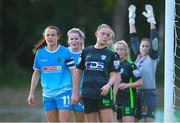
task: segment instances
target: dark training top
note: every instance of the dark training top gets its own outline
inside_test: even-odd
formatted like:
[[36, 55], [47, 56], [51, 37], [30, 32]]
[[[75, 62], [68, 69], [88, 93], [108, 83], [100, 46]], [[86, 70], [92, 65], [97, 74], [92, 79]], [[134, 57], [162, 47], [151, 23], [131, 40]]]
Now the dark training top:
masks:
[[[140, 73], [136, 66], [133, 62], [129, 60], [127, 60], [123, 61], [120, 65], [121, 81], [121, 83], [132, 83], [140, 79]], [[127, 88], [123, 90], [118, 89], [118, 91], [116, 97], [116, 103], [122, 105], [127, 104], [125, 105], [130, 104], [130, 107], [133, 108], [135, 103], [136, 92], [136, 88], [128, 87], [130, 88]]]
[[118, 54], [114, 51], [111, 50], [106, 47], [101, 49], [97, 49], [93, 47], [95, 46], [90, 46], [90, 47], [83, 49], [82, 53], [79, 59], [79, 63], [77, 66], [78, 69], [84, 70], [84, 78], [82, 90], [82, 97], [89, 98], [99, 98], [102, 96], [100, 95], [102, 86], [109, 82], [109, 73], [112, 72], [118, 72], [119, 70], [119, 68], [120, 62], [118, 58]]

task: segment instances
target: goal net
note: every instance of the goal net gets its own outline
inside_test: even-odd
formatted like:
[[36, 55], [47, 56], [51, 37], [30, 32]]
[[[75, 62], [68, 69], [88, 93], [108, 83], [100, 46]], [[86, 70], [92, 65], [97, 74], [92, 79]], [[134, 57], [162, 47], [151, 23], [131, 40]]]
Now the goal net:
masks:
[[164, 98], [164, 121], [167, 122], [171, 122], [176, 121], [174, 122], [180, 121], [180, 0], [166, 0], [165, 19], [165, 79]]

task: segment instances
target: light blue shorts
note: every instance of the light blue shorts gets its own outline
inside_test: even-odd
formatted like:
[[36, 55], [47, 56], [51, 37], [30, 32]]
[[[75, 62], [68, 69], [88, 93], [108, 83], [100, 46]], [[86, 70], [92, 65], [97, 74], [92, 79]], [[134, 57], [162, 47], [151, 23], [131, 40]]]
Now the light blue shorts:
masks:
[[70, 104], [71, 98], [72, 91], [71, 93], [71, 91], [67, 91], [63, 93], [62, 93], [55, 97], [51, 98], [50, 98], [43, 96], [43, 103], [44, 111], [57, 110], [69, 110], [82, 111], [84, 110], [84, 106], [80, 103], [74, 104], [76, 105], [72, 105]]
[[83, 104], [79, 102], [80, 103], [78, 103], [74, 105], [72, 105], [72, 109], [70, 110], [77, 111], [84, 111], [84, 105]]

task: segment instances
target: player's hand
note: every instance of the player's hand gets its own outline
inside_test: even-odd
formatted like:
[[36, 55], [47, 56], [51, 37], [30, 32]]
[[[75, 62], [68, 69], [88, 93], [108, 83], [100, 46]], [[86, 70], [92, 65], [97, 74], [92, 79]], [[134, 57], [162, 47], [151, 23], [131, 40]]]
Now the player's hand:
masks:
[[122, 83], [117, 87], [121, 90], [125, 90], [123, 89], [129, 88], [130, 84], [129, 86], [129, 83]]
[[71, 98], [71, 105], [73, 105], [77, 103], [78, 101], [79, 103], [79, 95], [74, 93], [72, 93]]
[[154, 16], [153, 7], [151, 5], [147, 4], [145, 6], [145, 10], [147, 10], [141, 13], [147, 18], [147, 22], [150, 23], [156, 24], [155, 17]]
[[29, 94], [28, 99], [29, 100], [27, 100], [29, 105], [32, 106], [36, 105], [35, 104], [35, 98], [34, 94]]
[[136, 12], [135, 14], [136, 10], [136, 7], [135, 6], [131, 4], [128, 8], [129, 14], [128, 13], [129, 18], [129, 22], [130, 24], [134, 24], [135, 22]]
[[111, 87], [109, 83], [108, 83], [102, 87], [101, 90], [101, 94], [99, 95], [106, 96], [108, 94], [109, 90], [110, 86]]

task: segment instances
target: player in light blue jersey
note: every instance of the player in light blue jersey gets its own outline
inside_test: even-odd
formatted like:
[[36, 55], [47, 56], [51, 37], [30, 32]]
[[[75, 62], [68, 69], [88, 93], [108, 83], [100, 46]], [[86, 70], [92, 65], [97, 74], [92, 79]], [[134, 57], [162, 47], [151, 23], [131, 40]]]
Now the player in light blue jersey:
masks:
[[[69, 50], [61, 45], [58, 45], [58, 40], [60, 36], [60, 33], [58, 28], [54, 26], [49, 26], [45, 29], [43, 34], [44, 38], [38, 42], [33, 50], [34, 54], [36, 52], [33, 69], [35, 69], [34, 70], [31, 81], [31, 86], [28, 99], [28, 104], [30, 105], [34, 105], [35, 103], [35, 95], [34, 95], [36, 87], [40, 78], [41, 82], [43, 95], [43, 101], [44, 109], [47, 119], [48, 122], [69, 122], [70, 120], [70, 111], [72, 107], [73, 104], [77, 103], [78, 99], [79, 91], [79, 84], [77, 80], [76, 79], [75, 65], [74, 61], [71, 57]], [[70, 71], [73, 77], [73, 82], [70, 81], [71, 79], [69, 75], [69, 71]], [[45, 42], [46, 42], [46, 46], [42, 48], [38, 48]]]
[[[80, 56], [81, 52], [84, 47], [84, 43], [85, 37], [84, 33], [78, 28], [73, 28], [69, 30], [67, 34], [68, 36], [68, 42], [69, 48], [68, 48], [71, 53], [71, 55], [74, 59], [76, 65], [78, 64], [78, 60]], [[85, 121], [84, 106], [82, 103], [78, 102], [78, 103], [72, 106], [72, 110], [74, 115], [74, 121], [77, 122], [83, 122]], [[80, 94], [82, 90], [82, 82], [83, 78], [81, 78], [80, 85]]]

